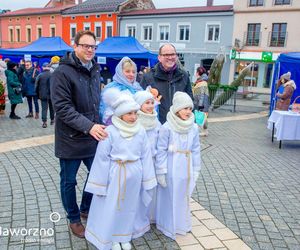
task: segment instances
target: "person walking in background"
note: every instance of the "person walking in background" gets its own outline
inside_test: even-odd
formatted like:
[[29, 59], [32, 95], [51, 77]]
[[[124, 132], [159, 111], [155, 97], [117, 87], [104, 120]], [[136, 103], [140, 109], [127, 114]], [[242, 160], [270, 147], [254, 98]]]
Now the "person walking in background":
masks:
[[178, 91], [174, 94], [173, 103], [167, 115], [167, 122], [163, 124], [159, 132], [157, 147], [157, 152], [155, 165], [156, 169], [157, 180], [159, 184], [157, 190], [157, 205], [156, 224], [157, 228], [170, 238], [175, 239], [178, 233], [184, 235], [192, 229], [191, 218], [189, 203], [194, 188], [199, 175], [201, 164], [200, 149], [200, 145], [198, 127], [194, 122], [194, 116], [192, 111], [193, 107], [193, 101], [187, 93]]
[[50, 72], [53, 73], [55, 69], [57, 69], [59, 65], [60, 59], [60, 57], [58, 56], [54, 56], [51, 58], [50, 65]]
[[112, 75], [108, 67], [109, 66], [104, 66], [102, 72], [101, 70], [101, 75], [103, 78], [103, 84], [105, 85], [109, 84], [112, 80]]
[[208, 134], [208, 124], [207, 120], [209, 107], [209, 91], [207, 82], [208, 78], [206, 71], [204, 67], [201, 66], [197, 68], [196, 73], [196, 81], [193, 87], [194, 105], [195, 109], [197, 110], [205, 113], [205, 120], [203, 126], [202, 126], [200, 135], [207, 136]]
[[25, 96], [27, 100], [29, 112], [26, 118], [32, 118], [33, 116], [33, 109], [32, 102], [34, 102], [35, 110], [35, 114], [34, 118], [37, 119], [39, 118], [39, 107], [37, 94], [35, 90], [35, 80], [39, 73], [37, 69], [32, 67], [32, 62], [30, 61], [26, 61], [25, 64], [25, 70], [23, 74], [23, 78], [22, 87], [23, 96]]
[[8, 97], [10, 101], [11, 105], [11, 112], [9, 118], [12, 119], [21, 119], [20, 117], [15, 114], [16, 105], [23, 102], [22, 97], [21, 86], [22, 86], [18, 78], [16, 68], [17, 70], [17, 64], [11, 61], [7, 61], [7, 69], [5, 73], [7, 80]]
[[50, 96], [50, 78], [52, 74], [50, 71], [49, 64], [48, 62], [44, 62], [42, 66], [43, 72], [37, 76], [36, 81], [36, 93], [38, 94], [38, 98], [41, 100], [42, 112], [42, 123], [43, 121], [42, 127], [45, 128], [47, 127], [47, 116], [48, 108], [49, 106], [50, 118], [51, 120], [50, 125], [54, 125], [54, 112]]
[[53, 73], [50, 79], [51, 92], [51, 98], [54, 110], [56, 114], [55, 123], [55, 155], [59, 158], [60, 164], [60, 186], [62, 203], [67, 213], [67, 217], [70, 223], [69, 225], [72, 232], [77, 237], [84, 238], [85, 233], [85, 229], [81, 222], [81, 217], [87, 219], [92, 198], [92, 194], [83, 191], [80, 209], [78, 208], [76, 196], [76, 176], [82, 161], [86, 166], [89, 172], [95, 155], [98, 141], [108, 137], [104, 126], [99, 124], [100, 120], [99, 116], [100, 92], [99, 81], [100, 83], [100, 70], [98, 65], [94, 59], [96, 47], [96, 36], [90, 31], [79, 31], [74, 38], [74, 52], [68, 52], [60, 62], [59, 66]]
[[284, 92], [280, 93], [282, 91], [278, 91], [276, 95], [277, 99], [276, 106], [275, 110], [288, 110], [289, 108], [292, 96], [293, 96], [294, 90], [296, 90], [296, 85], [294, 81], [292, 80], [291, 79], [291, 74], [289, 71], [281, 76], [277, 83], [277, 90], [281, 88], [282, 87]]
[[[138, 91], [139, 91], [143, 90], [139, 83], [136, 81], [137, 71], [136, 65], [131, 59], [127, 57], [123, 57], [116, 67], [115, 74], [113, 77], [113, 81], [104, 87], [103, 94], [109, 89], [112, 88], [116, 88], [121, 91], [124, 91], [133, 95]], [[105, 98], [101, 100], [100, 108], [100, 112], [102, 120], [104, 124], [109, 125], [111, 124], [111, 119], [110, 119], [113, 113], [112, 109], [106, 104]]]
[[24, 59], [20, 59], [19, 66], [18, 64], [17, 70], [17, 74], [20, 82], [22, 83], [23, 81], [23, 74], [25, 70], [25, 61]]
[[152, 87], [157, 89], [159, 93], [162, 97], [160, 102], [159, 111], [159, 121], [163, 124], [166, 120], [166, 116], [172, 104], [172, 99], [176, 91], [180, 91], [185, 92], [193, 99], [192, 90], [190, 80], [186, 71], [180, 68], [177, 64], [177, 53], [174, 45], [170, 44], [163, 44], [159, 49], [159, 53], [158, 57], [159, 63], [155, 65], [154, 69], [151, 69], [149, 73], [144, 74], [141, 81], [141, 85], [145, 90], [149, 85]]
[[7, 69], [7, 66], [5, 62], [4, 61], [0, 61], [0, 115], [4, 115], [5, 114], [6, 98], [7, 93], [6, 80], [5, 70]]

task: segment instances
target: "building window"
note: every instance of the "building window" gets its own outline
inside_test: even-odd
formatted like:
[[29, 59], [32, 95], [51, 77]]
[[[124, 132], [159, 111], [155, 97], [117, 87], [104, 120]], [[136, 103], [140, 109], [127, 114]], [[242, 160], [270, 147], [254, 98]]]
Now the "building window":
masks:
[[51, 18], [52, 20], [55, 19], [55, 16], [52, 15]]
[[275, 0], [274, 5], [290, 5], [290, 0]]
[[9, 18], [9, 22], [12, 22], [12, 18]]
[[86, 14], [85, 19], [88, 19], [90, 17], [87, 15]]
[[253, 24], [248, 24], [247, 37], [246, 42], [246, 46], [259, 46], [260, 38], [260, 34], [261, 24], [259, 23], [251, 23]]
[[100, 18], [102, 16], [98, 14], [97, 16], [96, 14], [96, 18]]
[[9, 28], [9, 42], [13, 42], [14, 40], [13, 32], [13, 28]]
[[106, 37], [112, 37], [113, 35], [113, 23], [111, 22], [106, 22]]
[[190, 24], [179, 24], [177, 28], [177, 40], [180, 41], [189, 41], [190, 39], [190, 31], [191, 27]]
[[39, 16], [36, 18], [39, 20], [41, 20], [41, 17]]
[[74, 24], [70, 24], [70, 35], [71, 39], [74, 39], [75, 38], [77, 25], [73, 23]]
[[107, 14], [108, 19], [109, 18], [112, 17], [112, 14]]
[[16, 21], [20, 21], [20, 19], [18, 18], [16, 18]]
[[286, 31], [287, 29], [287, 24], [285, 23], [273, 23], [272, 27], [272, 31], [270, 37], [270, 46], [275, 47], [283, 47], [285, 46], [287, 33]]
[[75, 20], [76, 17], [75, 16], [71, 16], [71, 20]]
[[129, 37], [136, 37], [136, 25], [128, 25], [126, 28], [126, 35]]
[[32, 41], [31, 36], [31, 28], [27, 28], [26, 31], [26, 39], [27, 37], [26, 41], [29, 43]]
[[39, 27], [37, 29], [37, 39], [41, 37], [42, 37], [42, 29], [43, 28]]
[[90, 30], [91, 24], [89, 23], [84, 23], [83, 26], [84, 28], [82, 29], [86, 30]]
[[30, 17], [27, 17], [27, 21], [30, 21]]
[[55, 37], [56, 35], [56, 29], [55, 24], [51, 24], [50, 27], [50, 35], [51, 37]]
[[206, 31], [206, 41], [213, 42], [219, 42], [220, 40], [220, 24], [207, 24]]
[[102, 35], [102, 28], [101, 23], [95, 23], [95, 32], [94, 30], [95, 34], [95, 35], [97, 39], [101, 39]]
[[153, 31], [152, 25], [150, 25], [144, 24], [146, 25], [142, 25], [142, 39], [140, 40], [147, 41], [151, 41], [152, 39], [152, 29]]
[[264, 0], [249, 0], [249, 6], [263, 6], [264, 4]]
[[168, 25], [158, 25], [158, 40], [161, 41], [169, 41], [170, 26]]
[[16, 41], [19, 42], [21, 41], [21, 34], [20, 36], [21, 32], [20, 34], [20, 28], [16, 28]]

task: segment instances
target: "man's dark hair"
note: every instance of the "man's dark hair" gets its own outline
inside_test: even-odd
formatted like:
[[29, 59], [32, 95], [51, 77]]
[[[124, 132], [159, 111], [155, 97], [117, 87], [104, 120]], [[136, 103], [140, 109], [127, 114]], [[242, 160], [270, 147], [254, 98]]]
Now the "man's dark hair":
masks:
[[96, 42], [96, 37], [94, 33], [88, 30], [83, 30], [78, 32], [77, 31], [77, 35], [76, 33], [74, 40], [74, 42], [77, 46], [79, 43], [79, 41], [82, 36], [87, 35], [93, 37]]
[[173, 47], [175, 51], [175, 53], [177, 53], [176, 49], [174, 45], [170, 43], [166, 43], [168, 44], [162, 44], [164, 45], [160, 46], [159, 51], [159, 55], [161, 55], [161, 51], [164, 46], [169, 45]]

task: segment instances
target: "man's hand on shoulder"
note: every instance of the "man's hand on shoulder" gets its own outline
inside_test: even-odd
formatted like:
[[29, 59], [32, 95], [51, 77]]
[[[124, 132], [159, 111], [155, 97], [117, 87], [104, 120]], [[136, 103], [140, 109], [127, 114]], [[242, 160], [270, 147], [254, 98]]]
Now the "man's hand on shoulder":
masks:
[[106, 126], [98, 124], [94, 124], [90, 131], [89, 132], [90, 135], [98, 141], [103, 140], [108, 136], [107, 132], [105, 130]]

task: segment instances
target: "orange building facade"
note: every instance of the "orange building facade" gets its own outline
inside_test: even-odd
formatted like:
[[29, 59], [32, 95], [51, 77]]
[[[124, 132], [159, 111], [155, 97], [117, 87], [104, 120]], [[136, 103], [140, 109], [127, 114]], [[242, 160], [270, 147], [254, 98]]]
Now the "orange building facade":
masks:
[[45, 14], [41, 14], [37, 15], [30, 15], [10, 16], [1, 18], [2, 42], [2, 48], [16, 48], [20, 47], [25, 46], [36, 40], [42, 36], [49, 37], [57, 36], [61, 36], [62, 32], [62, 19], [61, 15], [56, 13]]
[[67, 16], [62, 15], [62, 21], [63, 25], [62, 30], [62, 37], [65, 42], [70, 45], [74, 45], [74, 38], [76, 33], [81, 30], [89, 30], [95, 33], [96, 37], [97, 43], [99, 43], [105, 39], [105, 38], [118, 35], [118, 21], [116, 13], [94, 13], [90, 14], [86, 14]]

